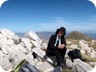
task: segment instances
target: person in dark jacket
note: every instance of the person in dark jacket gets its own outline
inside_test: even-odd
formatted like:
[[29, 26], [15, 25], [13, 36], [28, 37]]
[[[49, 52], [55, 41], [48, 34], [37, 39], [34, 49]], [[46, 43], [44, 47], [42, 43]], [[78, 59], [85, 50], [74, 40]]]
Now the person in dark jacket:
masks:
[[46, 52], [46, 55], [49, 56], [56, 56], [57, 62], [57, 66], [61, 66], [62, 67], [66, 65], [64, 59], [66, 52], [67, 48], [66, 50], [66, 44], [65, 37], [64, 37], [66, 33], [66, 29], [64, 27], [60, 27], [62, 28], [57, 29], [56, 33], [52, 35], [51, 36], [49, 40], [48, 45]]

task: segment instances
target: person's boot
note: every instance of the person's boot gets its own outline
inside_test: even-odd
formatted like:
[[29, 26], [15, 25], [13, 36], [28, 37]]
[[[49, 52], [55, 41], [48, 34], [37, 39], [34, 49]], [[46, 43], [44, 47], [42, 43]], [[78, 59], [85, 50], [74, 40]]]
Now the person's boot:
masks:
[[66, 69], [67, 67], [67, 65], [63, 63], [62, 63], [59, 65], [63, 68], [61, 69]]

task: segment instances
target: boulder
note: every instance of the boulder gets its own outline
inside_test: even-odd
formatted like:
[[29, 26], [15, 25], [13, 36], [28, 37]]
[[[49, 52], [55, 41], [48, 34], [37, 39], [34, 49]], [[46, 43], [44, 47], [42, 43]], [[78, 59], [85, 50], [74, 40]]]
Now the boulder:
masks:
[[0, 63], [3, 69], [7, 71], [8, 70], [12, 68], [13, 67], [11, 63], [9, 61], [9, 55], [5, 55], [5, 54], [1, 57], [0, 62]]
[[90, 62], [89, 64], [94, 67], [96, 66], [96, 62]]
[[72, 67], [73, 72], [88, 72], [92, 70], [93, 68], [88, 64], [84, 62], [83, 62], [79, 59], [75, 59], [73, 64]]
[[14, 50], [13, 52], [9, 53], [9, 58], [8, 58], [10, 63], [12, 64], [11, 68], [15, 66], [19, 63], [24, 59], [26, 58], [26, 55], [20, 51], [18, 50]]
[[24, 37], [30, 38], [30, 39], [35, 41], [41, 44], [43, 42], [41, 40], [35, 32], [31, 31], [30, 31], [24, 35], [26, 36]]
[[54, 63], [52, 59], [48, 57], [46, 57], [46, 55], [45, 51], [43, 51], [39, 48], [34, 48], [31, 50], [37, 54], [39, 58], [44, 59], [45, 57], [46, 61], [47, 61], [52, 64]]
[[47, 62], [40, 62], [42, 63], [36, 66], [39, 70], [41, 72], [49, 72], [55, 68], [52, 66]]
[[79, 42], [81, 49], [87, 51], [87, 52], [90, 56], [91, 52], [91, 48], [89, 47], [87, 42], [83, 40], [80, 40]]
[[43, 41], [42, 48], [40, 49], [46, 50], [47, 48], [48, 43], [44, 42]]
[[96, 66], [90, 71], [91, 72], [96, 72]]
[[3, 38], [7, 37], [5, 38], [9, 39], [12, 39], [16, 45], [17, 44], [18, 44], [20, 37], [18, 36], [13, 32], [7, 29], [2, 29], [1, 31], [0, 29], [1, 34], [0, 32], [0, 39]]
[[92, 50], [91, 51], [91, 58], [96, 58], [96, 51]]
[[15, 33], [7, 29], [2, 29], [1, 31], [0, 29], [1, 34], [8, 36], [9, 36], [9, 37], [14, 35]]
[[71, 59], [67, 58], [66, 60], [66, 64], [68, 67], [72, 67], [72, 63]]
[[80, 51], [83, 56], [85, 53], [85, 51], [81, 49]]
[[33, 45], [32, 49], [33, 48], [36, 47], [41, 48], [41, 46], [38, 42], [31, 40], [31, 41]]
[[33, 45], [29, 39], [27, 38], [23, 38], [22, 37], [21, 42], [23, 42], [23, 44], [25, 44], [26, 49], [29, 51], [31, 51]]
[[30, 54], [29, 52], [26, 56], [26, 59], [29, 63], [33, 65], [34, 63], [34, 59], [31, 51]]
[[71, 41], [67, 41], [67, 44], [72, 44], [72, 42]]
[[5, 71], [1, 66], [0, 64], [0, 72], [7, 72], [9, 71]]
[[70, 48], [75, 49], [79, 49], [78, 45], [74, 44], [73, 43], [70, 47]]
[[36, 54], [42, 58], [44, 58], [45, 54], [46, 53], [39, 48], [33, 48], [32, 51], [36, 53]]

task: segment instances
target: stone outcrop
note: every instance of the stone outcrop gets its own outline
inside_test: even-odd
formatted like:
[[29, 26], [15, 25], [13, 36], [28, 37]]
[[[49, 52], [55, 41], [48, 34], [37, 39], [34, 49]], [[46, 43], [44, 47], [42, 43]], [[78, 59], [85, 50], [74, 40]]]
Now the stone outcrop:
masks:
[[[8, 70], [12, 69], [15, 66], [19, 63], [24, 59], [26, 59], [31, 65], [35, 65], [41, 72], [49, 72], [54, 70], [54, 67], [51, 65], [53, 62], [48, 56], [47, 59], [44, 59], [44, 57], [46, 54], [45, 55], [45, 51], [47, 48], [47, 42], [44, 41], [40, 39], [38, 35], [35, 32], [31, 31], [30, 31], [27, 33], [22, 37], [20, 37], [13, 32], [7, 29], [3, 29], [1, 30], [0, 31], [0, 72], [9, 72]], [[93, 68], [88, 64], [79, 60], [74, 60], [74, 62], [73, 64], [69, 58], [67, 58], [66, 58], [66, 62], [67, 66], [72, 67], [73, 72], [76, 72], [78, 69], [78, 72], [86, 72], [91, 70]], [[78, 44], [79, 44], [79, 46], [75, 44], [74, 44], [70, 41], [67, 42], [69, 43], [71, 48], [75, 49], [76, 48], [80, 49], [81, 53], [82, 54], [86, 54], [86, 50], [87, 52], [91, 58], [95, 58], [96, 56], [96, 52], [90, 47], [89, 46], [86, 41], [82, 40], [80, 40]], [[37, 58], [34, 59], [34, 56], [32, 54], [34, 51], [37, 55]], [[69, 50], [73, 50], [72, 49], [68, 49], [66, 55], [66, 57], [68, 57], [67, 53], [68, 53]], [[93, 40], [92, 42], [94, 42]], [[90, 64], [92, 64], [91, 62]]]
[[75, 59], [73, 64], [72, 67], [73, 72], [88, 72], [92, 70], [93, 68], [88, 64], [84, 62], [83, 62], [79, 59]]

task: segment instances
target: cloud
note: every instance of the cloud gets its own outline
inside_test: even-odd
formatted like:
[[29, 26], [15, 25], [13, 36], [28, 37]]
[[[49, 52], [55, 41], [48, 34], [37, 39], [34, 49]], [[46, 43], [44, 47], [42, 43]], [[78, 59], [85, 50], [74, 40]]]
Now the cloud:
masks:
[[68, 22], [64, 20], [65, 19], [58, 17], [60, 18], [57, 18], [52, 21], [45, 23], [38, 23], [38, 26], [42, 28], [44, 29], [42, 30], [49, 31], [54, 31], [58, 28], [62, 26], [64, 27], [69, 31], [96, 31], [96, 27], [95, 29], [96, 25], [96, 24], [95, 20], [94, 23], [92, 20], [87, 22], [83, 22], [77, 21], [76, 20], [72, 22]]

